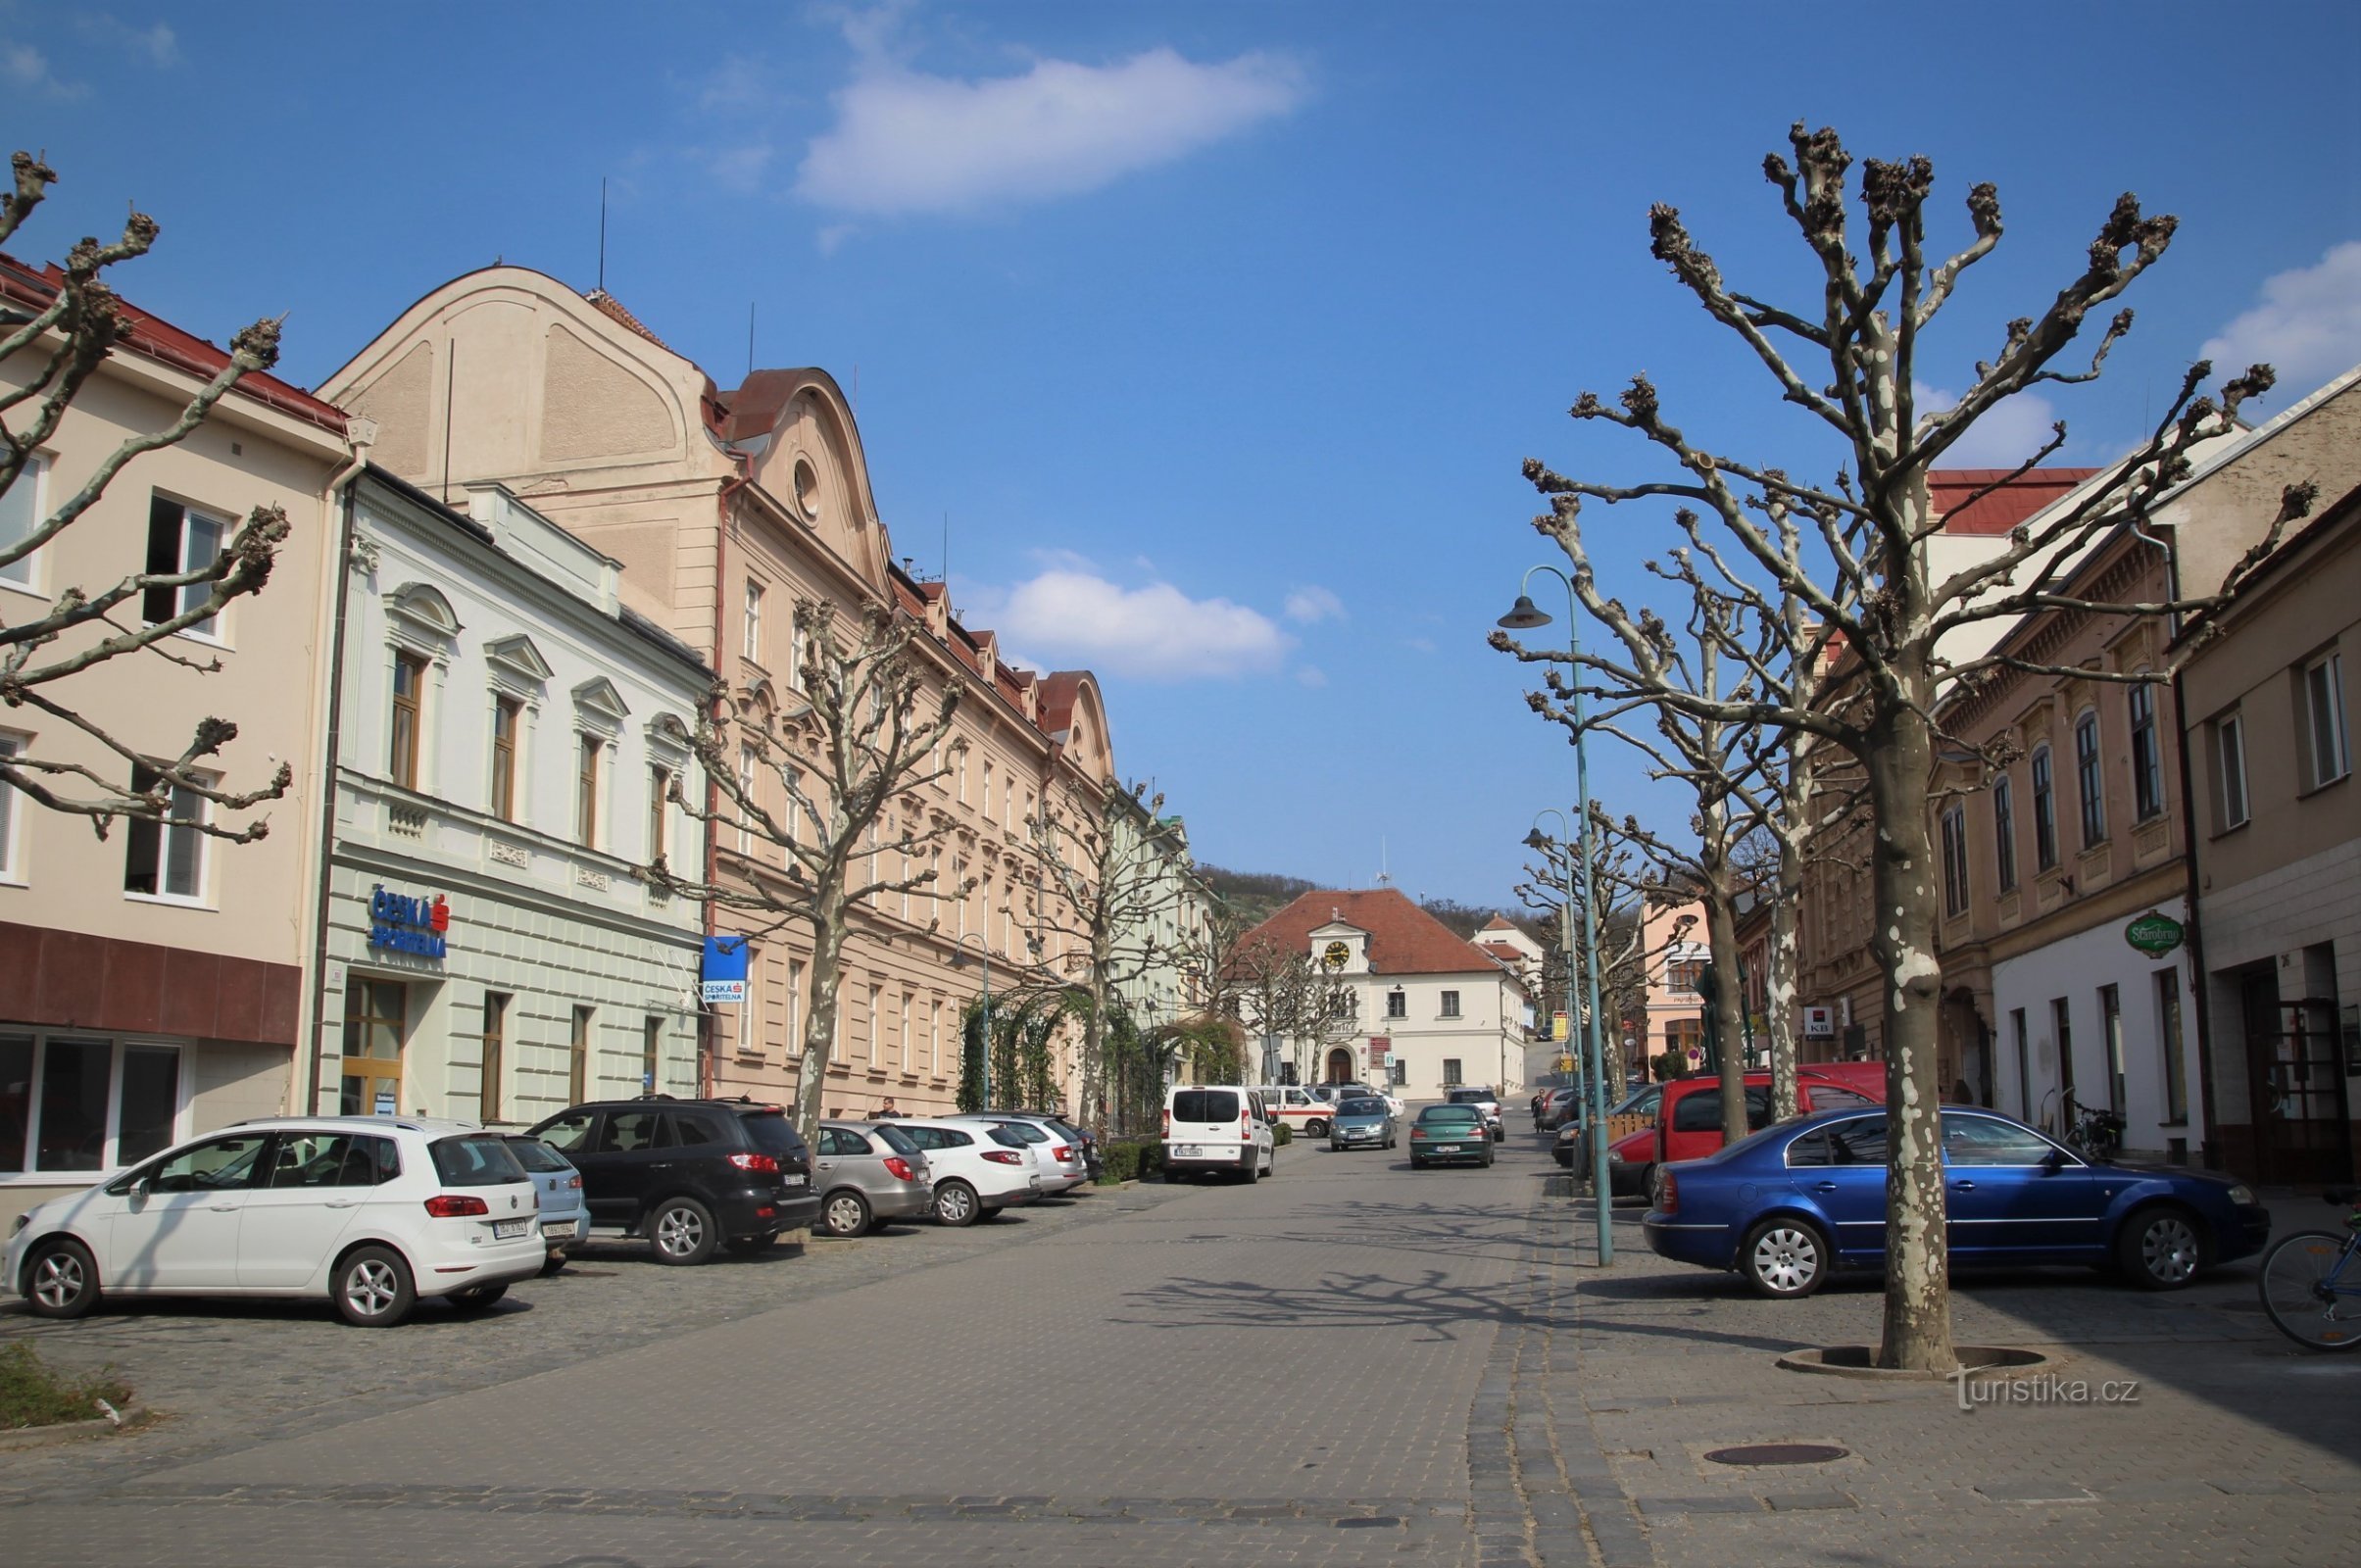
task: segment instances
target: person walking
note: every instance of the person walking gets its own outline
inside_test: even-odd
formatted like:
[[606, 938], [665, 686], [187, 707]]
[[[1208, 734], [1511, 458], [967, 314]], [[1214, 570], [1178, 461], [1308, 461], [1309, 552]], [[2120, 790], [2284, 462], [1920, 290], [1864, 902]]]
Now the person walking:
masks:
[[889, 1096], [884, 1099], [882, 1106], [874, 1113], [873, 1120], [894, 1119], [902, 1118], [905, 1114], [897, 1108], [895, 1098]]

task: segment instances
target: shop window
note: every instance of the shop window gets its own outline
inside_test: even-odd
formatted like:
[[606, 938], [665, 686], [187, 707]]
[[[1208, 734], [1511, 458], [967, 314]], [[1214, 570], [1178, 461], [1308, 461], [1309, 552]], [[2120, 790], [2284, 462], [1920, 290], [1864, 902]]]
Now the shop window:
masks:
[[180, 1047], [61, 1034], [0, 1034], [0, 1173], [94, 1172], [135, 1162], [162, 1151], [174, 1140], [180, 1105]]

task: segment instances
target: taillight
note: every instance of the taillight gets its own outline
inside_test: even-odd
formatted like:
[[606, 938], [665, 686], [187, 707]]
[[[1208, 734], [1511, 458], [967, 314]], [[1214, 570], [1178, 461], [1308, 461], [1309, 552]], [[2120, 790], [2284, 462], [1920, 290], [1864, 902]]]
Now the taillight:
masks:
[[1170, 1138], [1171, 1118], [1171, 1113], [1168, 1107], [1163, 1111], [1162, 1116], [1161, 1136], [1166, 1139]]
[[1674, 1175], [1668, 1170], [1660, 1170], [1657, 1174], [1657, 1208], [1667, 1215], [1677, 1214], [1679, 1210], [1678, 1184]]
[[1251, 1112], [1242, 1110], [1240, 1130], [1242, 1144], [1252, 1142], [1252, 1121]]
[[1072, 1149], [1065, 1145], [1056, 1145], [1051, 1148], [1051, 1156], [1054, 1162], [1063, 1163], [1070, 1161], [1074, 1157]]
[[776, 1158], [766, 1153], [754, 1153], [740, 1152], [727, 1155], [728, 1164], [740, 1170], [757, 1173], [774, 1174], [780, 1169]]
[[1430, 1134], [1426, 1129], [1422, 1128], [1414, 1127], [1411, 1134], [1413, 1140], [1429, 1138]]
[[1003, 1150], [985, 1151], [981, 1156], [986, 1160], [1000, 1165], [1016, 1166], [1023, 1162], [1021, 1156], [1013, 1152]]
[[564, 1185], [570, 1190], [579, 1190], [583, 1184], [578, 1174], [568, 1178]]
[[465, 1195], [444, 1194], [425, 1200], [424, 1206], [429, 1216], [443, 1218], [484, 1216], [490, 1212], [487, 1202], [481, 1198]]
[[884, 1159], [883, 1163], [888, 1172], [901, 1181], [910, 1181], [915, 1179], [912, 1169], [904, 1157], [897, 1155], [889, 1155]]

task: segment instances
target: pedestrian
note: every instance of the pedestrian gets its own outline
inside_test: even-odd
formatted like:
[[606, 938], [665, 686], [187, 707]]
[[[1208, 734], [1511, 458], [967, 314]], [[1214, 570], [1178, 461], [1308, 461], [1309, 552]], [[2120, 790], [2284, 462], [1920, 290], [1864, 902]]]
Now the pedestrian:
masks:
[[897, 1108], [894, 1097], [888, 1096], [872, 1118], [874, 1120], [903, 1118], [904, 1113]]

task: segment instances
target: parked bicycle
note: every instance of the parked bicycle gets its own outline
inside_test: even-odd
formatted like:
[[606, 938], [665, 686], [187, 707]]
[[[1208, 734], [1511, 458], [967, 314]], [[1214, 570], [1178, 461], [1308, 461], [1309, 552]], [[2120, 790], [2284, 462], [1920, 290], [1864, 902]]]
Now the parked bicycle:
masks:
[[2332, 1189], [2322, 1195], [2329, 1201], [2348, 1209], [2343, 1236], [2323, 1230], [2293, 1232], [2274, 1244], [2265, 1254], [2258, 1273], [2258, 1290], [2262, 1304], [2275, 1326], [2296, 1343], [2318, 1350], [2347, 1350], [2361, 1346], [2361, 1196], [2348, 1189]]
[[[2082, 1104], [2068, 1092], [2062, 1099], [2063, 1142], [2093, 1162], [2110, 1162], [2120, 1155], [2128, 1123], [2124, 1116], [2108, 1108]], [[2061, 1093], [2053, 1089], [2052, 1097]]]

